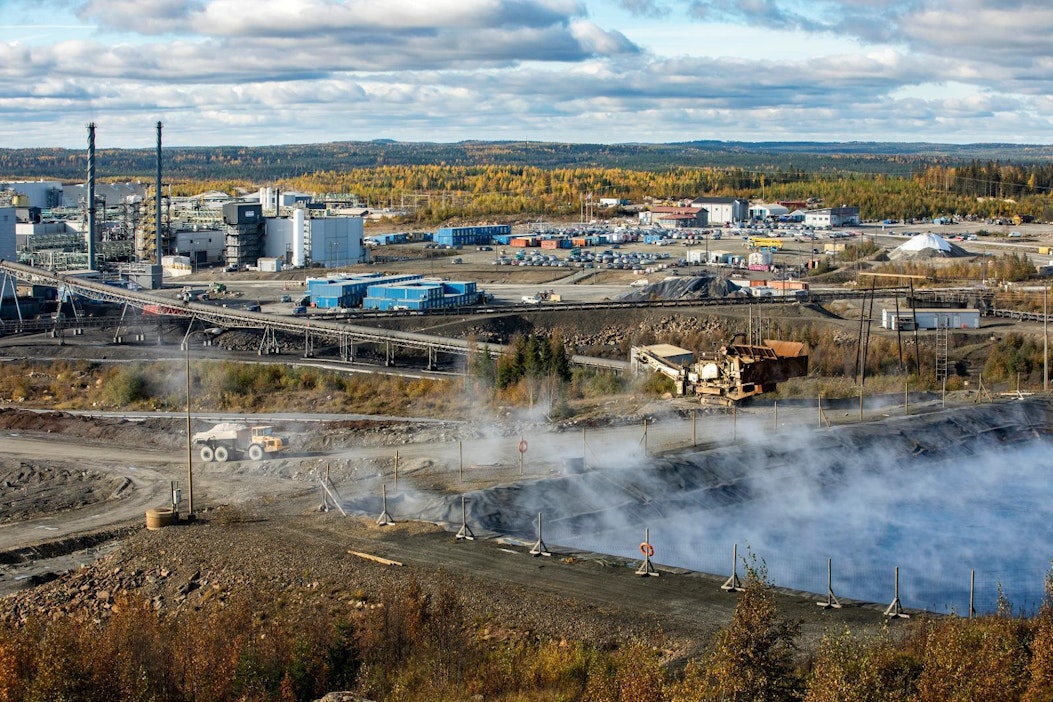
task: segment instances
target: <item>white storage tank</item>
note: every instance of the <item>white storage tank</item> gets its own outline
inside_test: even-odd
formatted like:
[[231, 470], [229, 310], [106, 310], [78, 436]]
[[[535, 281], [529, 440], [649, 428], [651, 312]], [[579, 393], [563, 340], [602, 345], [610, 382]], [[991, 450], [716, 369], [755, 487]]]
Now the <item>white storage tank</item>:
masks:
[[292, 254], [292, 266], [296, 268], [303, 268], [305, 259], [305, 228], [306, 224], [305, 209], [298, 208], [293, 211]]
[[748, 261], [748, 265], [759, 265], [768, 266], [772, 264], [773, 256], [770, 251], [765, 250], [763, 251], [757, 251], [749, 254]]

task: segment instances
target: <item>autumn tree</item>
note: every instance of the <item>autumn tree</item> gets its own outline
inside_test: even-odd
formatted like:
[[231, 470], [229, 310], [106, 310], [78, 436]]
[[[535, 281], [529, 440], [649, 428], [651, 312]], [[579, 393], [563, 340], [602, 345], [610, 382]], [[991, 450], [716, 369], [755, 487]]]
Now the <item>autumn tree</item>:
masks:
[[768, 579], [766, 565], [752, 554], [744, 560], [747, 575], [730, 623], [718, 632], [713, 643], [699, 661], [688, 665], [683, 679], [674, 688], [673, 699], [679, 702], [691, 700], [734, 702], [785, 702], [802, 698], [803, 681], [794, 668], [793, 657], [796, 647], [795, 641], [800, 631], [800, 622], [780, 618], [771, 584]]

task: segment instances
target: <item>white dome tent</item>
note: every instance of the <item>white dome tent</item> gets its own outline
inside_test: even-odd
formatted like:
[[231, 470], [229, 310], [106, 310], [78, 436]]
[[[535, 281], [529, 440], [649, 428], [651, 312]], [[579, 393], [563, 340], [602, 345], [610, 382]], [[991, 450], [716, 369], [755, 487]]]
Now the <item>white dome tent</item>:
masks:
[[922, 258], [941, 257], [950, 258], [968, 256], [973, 255], [936, 234], [926, 233], [915, 236], [889, 253], [889, 258], [893, 260], [904, 258]]

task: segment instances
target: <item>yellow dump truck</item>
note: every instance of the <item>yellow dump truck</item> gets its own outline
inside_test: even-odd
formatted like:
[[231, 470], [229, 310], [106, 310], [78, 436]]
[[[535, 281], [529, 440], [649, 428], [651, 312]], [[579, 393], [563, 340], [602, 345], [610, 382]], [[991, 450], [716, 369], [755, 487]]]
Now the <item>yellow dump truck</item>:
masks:
[[196, 433], [192, 438], [192, 444], [198, 448], [201, 459], [206, 462], [236, 460], [244, 457], [256, 461], [268, 457], [287, 448], [288, 444], [284, 438], [273, 434], [273, 426], [253, 426], [237, 423], [220, 423], [205, 431]]

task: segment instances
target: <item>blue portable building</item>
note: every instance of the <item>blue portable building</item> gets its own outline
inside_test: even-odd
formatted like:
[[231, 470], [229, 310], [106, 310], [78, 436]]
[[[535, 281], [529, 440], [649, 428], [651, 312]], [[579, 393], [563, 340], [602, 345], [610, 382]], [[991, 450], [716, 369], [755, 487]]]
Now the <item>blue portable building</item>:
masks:
[[362, 303], [363, 309], [388, 310], [426, 310], [475, 304], [478, 300], [475, 281], [444, 281], [425, 279], [393, 283], [374, 284], [370, 286]]
[[434, 239], [435, 243], [457, 248], [467, 245], [482, 245], [494, 243], [494, 237], [511, 236], [511, 225], [490, 225], [440, 228], [435, 234]]
[[333, 278], [307, 279], [307, 289], [311, 302], [315, 307], [325, 309], [338, 308], [354, 308], [360, 306], [370, 286], [386, 283], [392, 284], [421, 279], [420, 274], [406, 274], [385, 276], [377, 273], [366, 273]]

